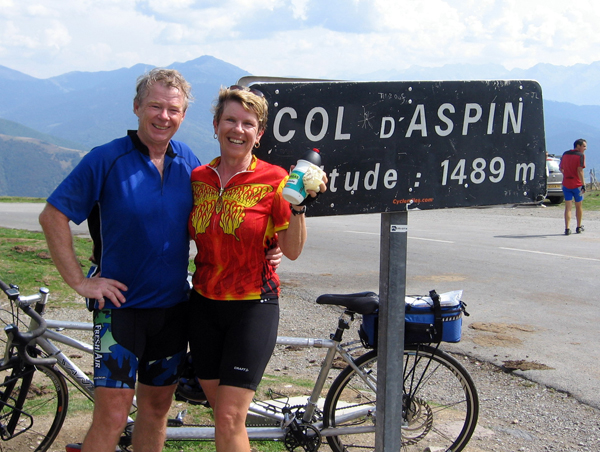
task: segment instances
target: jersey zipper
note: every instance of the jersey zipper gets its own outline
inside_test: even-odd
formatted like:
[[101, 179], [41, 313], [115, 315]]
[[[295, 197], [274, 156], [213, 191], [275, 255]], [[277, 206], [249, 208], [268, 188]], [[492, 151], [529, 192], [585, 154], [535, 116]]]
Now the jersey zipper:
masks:
[[[223, 187], [222, 179], [219, 173], [215, 167], [209, 166], [216, 174], [219, 181], [219, 192], [218, 196], [217, 205], [222, 204], [222, 197], [224, 192], [229, 188], [233, 187], [235, 184], [230, 184], [229, 187]], [[248, 172], [252, 172], [247, 170], [243, 170], [234, 174], [229, 180], [228, 182], [229, 184], [237, 175]], [[216, 222], [211, 219], [210, 223], [213, 230], [217, 230]]]

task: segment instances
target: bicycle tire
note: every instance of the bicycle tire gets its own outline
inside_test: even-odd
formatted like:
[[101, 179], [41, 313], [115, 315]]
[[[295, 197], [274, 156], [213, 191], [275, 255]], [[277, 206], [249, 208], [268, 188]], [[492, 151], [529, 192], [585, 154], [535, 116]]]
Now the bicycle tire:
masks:
[[[11, 324], [17, 325], [20, 331], [28, 331], [28, 325], [20, 318], [10, 310], [7, 308], [10, 302], [8, 301], [0, 300], [0, 350], [4, 351], [7, 343], [7, 337], [3, 330], [7, 326]], [[13, 306], [14, 313], [18, 313], [17, 308]]]
[[68, 392], [67, 383], [63, 375], [53, 367], [43, 366], [26, 366], [22, 368], [12, 366], [0, 370], [0, 452], [18, 452], [27, 451], [44, 452], [48, 450], [60, 431], [67, 414], [68, 406]]
[[[401, 442], [401, 451], [410, 452], [422, 451], [426, 449], [458, 452], [462, 451], [469, 441], [477, 424], [479, 409], [478, 395], [472, 378], [463, 366], [455, 359], [439, 349], [424, 345], [407, 345], [404, 352], [403, 378], [404, 384]], [[354, 369], [348, 366], [338, 376], [328, 392], [324, 407], [324, 427], [366, 426], [375, 424], [375, 413], [364, 408], [375, 407], [376, 395], [363, 381]], [[327, 437], [328, 443], [334, 452], [361, 450], [375, 450], [375, 432], [359, 434], [331, 436]], [[361, 356], [355, 360], [356, 365], [368, 375], [370, 380], [376, 382], [377, 374], [377, 352], [373, 350]], [[362, 406], [363, 416], [346, 421], [342, 418], [352, 410], [359, 410]]]

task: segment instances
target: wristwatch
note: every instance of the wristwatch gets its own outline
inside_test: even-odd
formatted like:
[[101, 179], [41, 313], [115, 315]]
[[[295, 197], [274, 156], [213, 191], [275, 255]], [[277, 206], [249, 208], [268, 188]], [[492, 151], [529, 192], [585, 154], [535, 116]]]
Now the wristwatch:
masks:
[[306, 205], [302, 207], [302, 210], [297, 211], [299, 210], [294, 209], [292, 205], [290, 203], [290, 208], [292, 213], [294, 216], [298, 215], [302, 215], [306, 213], [307, 208]]

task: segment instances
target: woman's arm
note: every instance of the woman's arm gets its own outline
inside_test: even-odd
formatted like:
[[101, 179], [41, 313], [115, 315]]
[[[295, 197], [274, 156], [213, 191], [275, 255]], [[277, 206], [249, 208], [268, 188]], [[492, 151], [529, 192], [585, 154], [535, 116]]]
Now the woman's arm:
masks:
[[[304, 210], [306, 210], [306, 206], [291, 205], [292, 213], [290, 220], [288, 230], [283, 230], [278, 232], [279, 239], [279, 243], [281, 250], [286, 257], [291, 260], [296, 260], [300, 255], [307, 238], [307, 235]], [[323, 171], [322, 178], [318, 193], [326, 192], [328, 179]], [[308, 190], [308, 195], [314, 198], [318, 195], [316, 191]], [[294, 214], [294, 212], [303, 212], [300, 214]]]
[[[289, 224], [288, 229], [284, 230], [278, 232], [279, 241], [279, 245], [284, 255], [291, 260], [296, 260], [300, 255], [307, 237], [305, 218], [305, 213], [294, 215], [292, 211]], [[304, 210], [304, 207], [292, 206], [292, 210], [300, 211]]]

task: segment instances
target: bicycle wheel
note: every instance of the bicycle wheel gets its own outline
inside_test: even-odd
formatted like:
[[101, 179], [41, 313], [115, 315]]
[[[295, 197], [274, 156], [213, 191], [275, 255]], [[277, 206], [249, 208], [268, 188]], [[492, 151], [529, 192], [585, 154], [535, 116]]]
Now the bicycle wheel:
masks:
[[359, 450], [375, 450], [376, 388], [377, 382], [377, 352], [373, 350], [356, 359], [355, 363], [361, 371], [366, 381], [352, 368], [348, 366], [337, 376], [327, 394], [324, 406], [324, 428], [333, 427], [339, 428], [348, 427], [359, 428], [370, 427], [371, 432], [367, 433], [330, 436], [326, 437], [330, 447], [335, 452], [339, 452]]
[[[408, 452], [421, 452], [426, 449], [458, 452], [462, 451], [470, 439], [477, 424], [479, 405], [477, 392], [471, 377], [461, 364], [449, 355], [433, 347], [421, 345], [407, 345], [404, 354], [403, 376], [404, 390], [402, 405], [401, 450]], [[325, 427], [365, 426], [375, 424], [375, 414], [364, 408], [375, 405], [375, 395], [353, 368], [347, 367], [334, 382], [327, 396], [325, 407]], [[375, 432], [361, 434], [327, 437], [330, 447], [337, 452], [370, 449], [375, 450]], [[372, 351], [357, 359], [356, 364], [368, 377], [369, 381], [376, 381], [377, 376], [376, 363], [376, 352]]]
[[10, 301], [6, 300], [0, 300], [0, 348], [3, 354], [7, 341], [7, 337], [4, 331], [3, 331], [5, 327], [11, 324], [15, 324], [19, 327], [19, 331], [23, 331], [24, 332], [28, 330], [28, 325], [20, 318], [15, 314], [13, 314], [13, 310], [16, 314], [18, 312], [17, 308], [10, 305]]
[[26, 366], [23, 370], [12, 367], [0, 370], [0, 452], [16, 452], [31, 451], [42, 452], [48, 450], [61, 428], [66, 417], [68, 405], [68, 393], [67, 384], [63, 375], [51, 367], [41, 366]]

